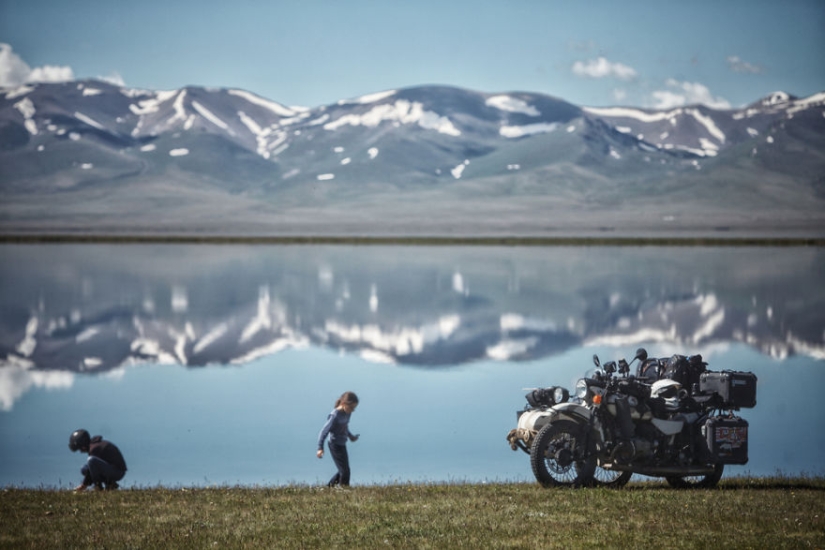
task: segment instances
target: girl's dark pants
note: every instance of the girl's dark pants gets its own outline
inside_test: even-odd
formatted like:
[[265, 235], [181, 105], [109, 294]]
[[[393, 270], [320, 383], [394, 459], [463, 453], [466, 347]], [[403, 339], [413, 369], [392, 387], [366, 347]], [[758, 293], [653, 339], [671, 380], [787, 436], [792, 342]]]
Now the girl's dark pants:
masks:
[[337, 484], [344, 486], [349, 486], [350, 482], [350, 471], [347, 448], [346, 445], [335, 445], [330, 442], [328, 445], [329, 451], [338, 470], [336, 474], [331, 478], [328, 484], [331, 487]]

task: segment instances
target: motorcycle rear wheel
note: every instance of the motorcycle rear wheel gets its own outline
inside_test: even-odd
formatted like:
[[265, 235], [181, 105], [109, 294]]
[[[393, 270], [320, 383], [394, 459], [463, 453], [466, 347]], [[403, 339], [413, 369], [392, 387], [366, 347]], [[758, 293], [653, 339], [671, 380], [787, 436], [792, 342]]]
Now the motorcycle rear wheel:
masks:
[[712, 488], [716, 486], [722, 477], [724, 469], [724, 464], [716, 464], [713, 473], [705, 476], [669, 476], [665, 478], [670, 487], [682, 489], [703, 488]]
[[591, 484], [595, 468], [595, 456], [587, 459], [585, 445], [586, 428], [574, 422], [562, 420], [548, 424], [540, 430], [531, 448], [531, 465], [534, 475], [539, 483], [546, 487], [578, 487]]

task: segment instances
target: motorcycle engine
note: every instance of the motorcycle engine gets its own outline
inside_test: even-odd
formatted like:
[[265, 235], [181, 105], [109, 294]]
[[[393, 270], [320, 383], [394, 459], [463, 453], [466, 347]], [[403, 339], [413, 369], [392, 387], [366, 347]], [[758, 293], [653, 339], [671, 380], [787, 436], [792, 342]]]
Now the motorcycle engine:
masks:
[[651, 456], [653, 452], [654, 446], [651, 441], [640, 438], [634, 438], [630, 440], [619, 441], [610, 454], [612, 460], [618, 464], [627, 465], [634, 461]]

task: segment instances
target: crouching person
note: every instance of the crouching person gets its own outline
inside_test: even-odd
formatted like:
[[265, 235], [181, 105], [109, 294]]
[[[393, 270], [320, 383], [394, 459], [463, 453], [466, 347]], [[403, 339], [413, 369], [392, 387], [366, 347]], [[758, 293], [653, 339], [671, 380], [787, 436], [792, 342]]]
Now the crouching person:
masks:
[[98, 435], [91, 437], [88, 431], [84, 429], [78, 429], [70, 435], [69, 447], [72, 452], [80, 451], [89, 454], [86, 464], [80, 469], [84, 477], [82, 483], [74, 489], [79, 493], [94, 485], [96, 490], [108, 489], [118, 489], [118, 483], [124, 476], [127, 469], [125, 461], [118, 447]]

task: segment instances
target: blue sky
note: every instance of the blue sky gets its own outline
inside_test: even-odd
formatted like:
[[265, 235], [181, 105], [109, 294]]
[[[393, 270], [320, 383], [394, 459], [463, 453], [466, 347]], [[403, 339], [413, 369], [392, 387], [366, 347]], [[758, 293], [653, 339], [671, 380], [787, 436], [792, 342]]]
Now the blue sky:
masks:
[[317, 106], [373, 92], [425, 84], [444, 84], [485, 92], [524, 91], [546, 93], [585, 106], [626, 105], [661, 108], [699, 102], [718, 108], [739, 107], [779, 90], [803, 97], [825, 90], [825, 3], [821, 0], [698, 0], [683, 2], [641, 0], [570, 2], [550, 0], [454, 0], [404, 2], [387, 0], [215, 1], [7, 0], [0, 2], [0, 86], [15, 86], [26, 81], [105, 77], [134, 88], [173, 89], [188, 85], [241, 88], [287, 105]]

